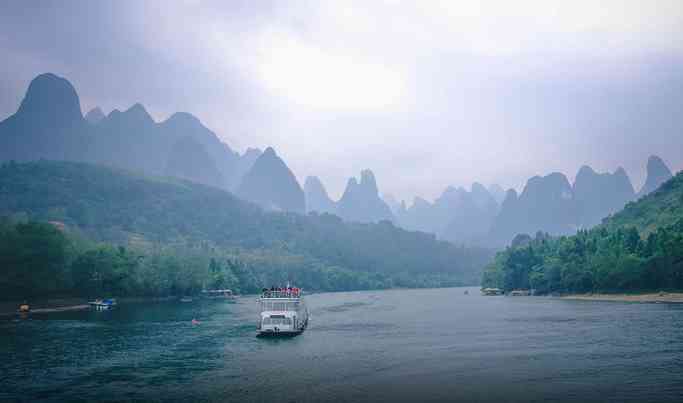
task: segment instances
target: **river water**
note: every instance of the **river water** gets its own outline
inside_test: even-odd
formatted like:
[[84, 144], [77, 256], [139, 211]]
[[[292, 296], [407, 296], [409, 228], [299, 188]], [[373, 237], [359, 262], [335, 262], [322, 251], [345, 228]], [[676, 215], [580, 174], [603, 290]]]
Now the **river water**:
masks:
[[[241, 297], [234, 303], [219, 301], [187, 303], [128, 304], [109, 312], [75, 312], [33, 316], [31, 320], [0, 320], [0, 400], [100, 401], [111, 400], [315, 402], [320, 401], [354, 402], [371, 401], [471, 401], [478, 402], [545, 401], [683, 402], [683, 305], [574, 301], [540, 297], [481, 297], [476, 288], [447, 289], [378, 291], [314, 294], [306, 297], [311, 314], [310, 327], [301, 337], [273, 340], [255, 338], [256, 297]], [[193, 326], [193, 317], [202, 323]]]

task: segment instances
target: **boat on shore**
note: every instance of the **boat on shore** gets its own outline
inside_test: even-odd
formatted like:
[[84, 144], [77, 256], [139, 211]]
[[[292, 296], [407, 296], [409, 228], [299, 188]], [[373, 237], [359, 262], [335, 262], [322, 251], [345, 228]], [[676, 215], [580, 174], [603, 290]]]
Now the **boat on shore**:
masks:
[[482, 288], [481, 291], [482, 295], [487, 296], [496, 296], [503, 295], [503, 290], [502, 290], [498, 288]]
[[297, 288], [288, 287], [286, 288], [278, 288], [264, 289], [258, 301], [259, 305], [259, 316], [257, 328], [257, 337], [289, 337], [298, 335], [304, 332], [307, 327], [309, 318], [309, 313], [301, 294], [301, 289]]
[[88, 305], [92, 308], [99, 311], [104, 310], [109, 310], [116, 306], [118, 304], [117, 303], [116, 299], [110, 298], [108, 299], [97, 299], [93, 301], [88, 302]]

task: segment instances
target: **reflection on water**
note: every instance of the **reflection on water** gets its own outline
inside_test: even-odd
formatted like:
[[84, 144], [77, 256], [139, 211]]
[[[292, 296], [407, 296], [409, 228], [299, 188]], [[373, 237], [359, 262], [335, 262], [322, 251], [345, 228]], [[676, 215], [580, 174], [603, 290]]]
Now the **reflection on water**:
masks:
[[[302, 336], [289, 339], [255, 339], [256, 297], [240, 297], [235, 304], [222, 301], [120, 305], [119, 310], [100, 312], [70, 312], [32, 316], [31, 320], [0, 320], [0, 399], [51, 400], [114, 400], [303, 401], [615, 401], [680, 401], [683, 394], [683, 306], [671, 305], [572, 301], [535, 297], [481, 297], [474, 288], [465, 296], [462, 289], [438, 289], [316, 294], [307, 297], [312, 316], [310, 326]], [[201, 324], [191, 324], [195, 317]]]

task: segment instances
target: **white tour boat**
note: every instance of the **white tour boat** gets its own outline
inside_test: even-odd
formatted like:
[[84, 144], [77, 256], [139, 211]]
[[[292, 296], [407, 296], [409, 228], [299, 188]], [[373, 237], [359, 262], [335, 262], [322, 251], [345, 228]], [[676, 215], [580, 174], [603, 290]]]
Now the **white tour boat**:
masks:
[[259, 305], [259, 320], [257, 328], [257, 336], [261, 337], [276, 336], [293, 336], [301, 334], [306, 328], [308, 324], [309, 314], [302, 297], [300, 289], [288, 287], [268, 290], [264, 289], [258, 301]]

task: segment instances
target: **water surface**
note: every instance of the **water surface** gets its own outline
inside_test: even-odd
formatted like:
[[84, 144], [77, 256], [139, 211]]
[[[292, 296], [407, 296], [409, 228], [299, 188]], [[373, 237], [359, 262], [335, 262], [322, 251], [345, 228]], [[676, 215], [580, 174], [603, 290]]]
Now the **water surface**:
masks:
[[[293, 339], [273, 340], [255, 339], [256, 297], [240, 297], [235, 304], [219, 301], [122, 305], [112, 312], [69, 312], [35, 316], [30, 320], [0, 320], [0, 400], [90, 401], [95, 400], [249, 401], [288, 402], [311, 401], [474, 401], [485, 402], [518, 401], [683, 401], [683, 305], [572, 301], [539, 297], [481, 297], [474, 287], [467, 296], [462, 288], [451, 289], [378, 291], [316, 294], [306, 297], [312, 317], [308, 331]], [[193, 317], [202, 323], [192, 326]]]

